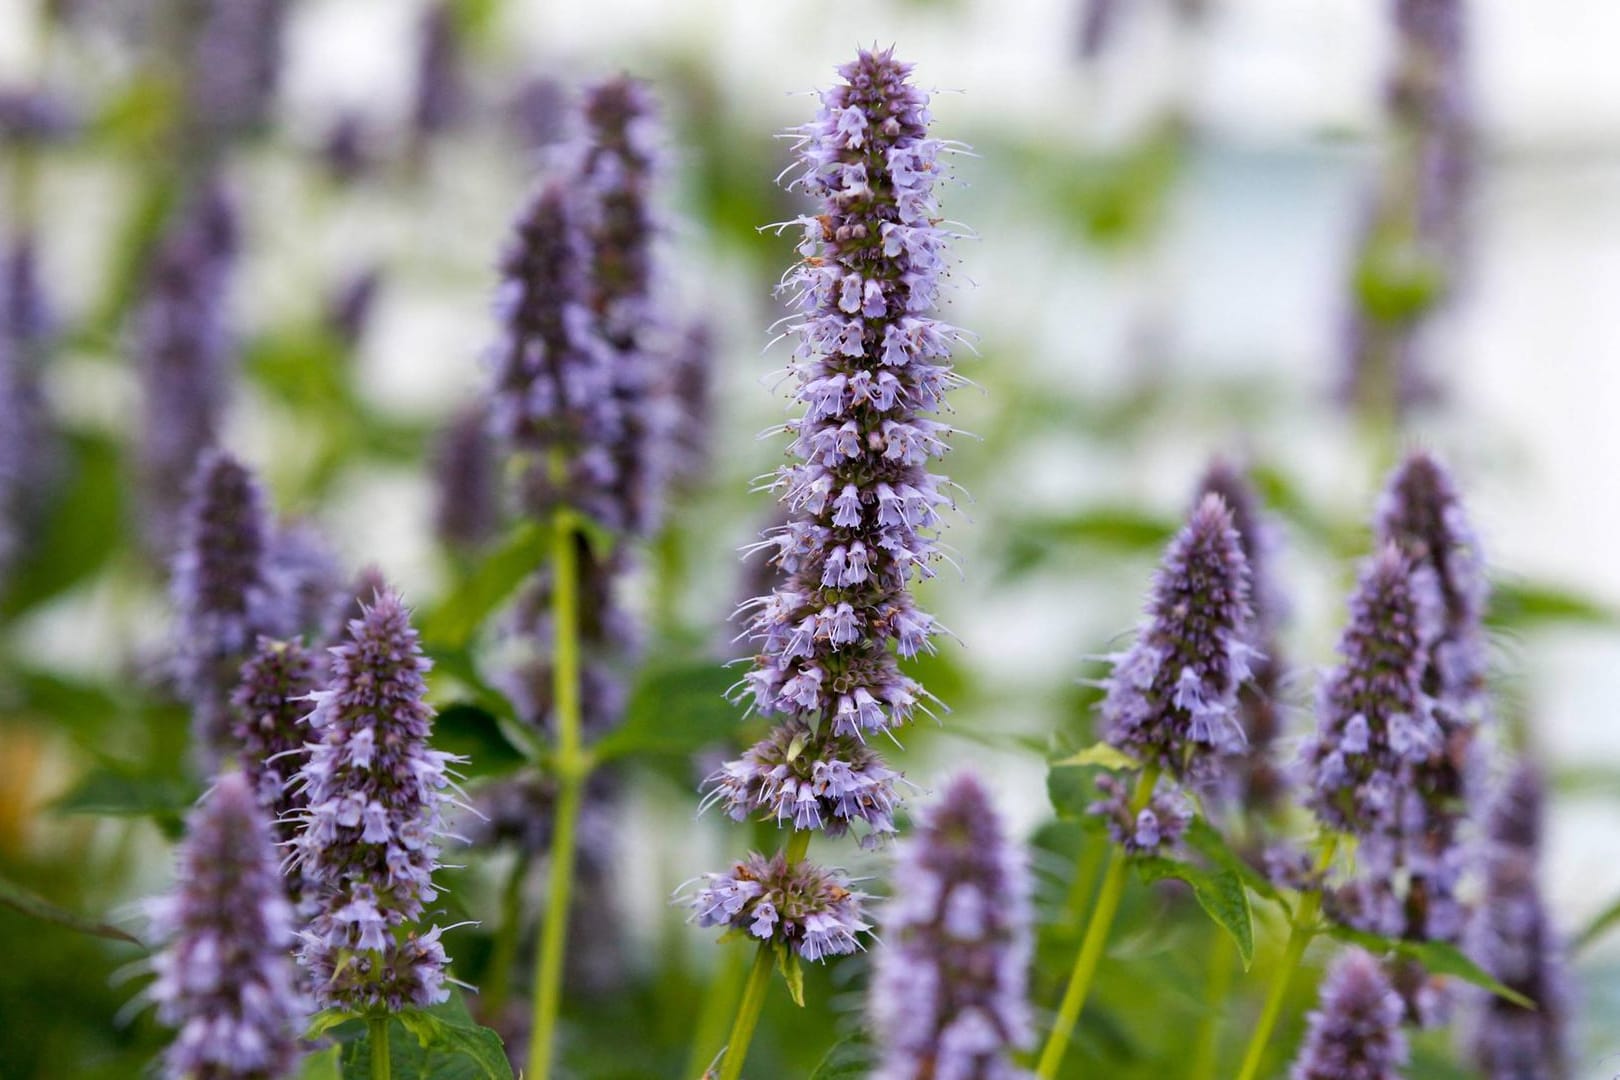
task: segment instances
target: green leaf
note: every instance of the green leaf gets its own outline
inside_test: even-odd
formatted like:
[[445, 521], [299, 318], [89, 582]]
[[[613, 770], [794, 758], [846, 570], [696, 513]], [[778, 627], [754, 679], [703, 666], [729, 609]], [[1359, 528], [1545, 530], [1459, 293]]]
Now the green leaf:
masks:
[[511, 772], [527, 762], [524, 753], [508, 739], [496, 717], [480, 706], [468, 703], [454, 703], [440, 710], [434, 722], [432, 743], [435, 749], [466, 757], [467, 762], [459, 768], [467, 777], [498, 776]]
[[0, 904], [31, 917], [81, 933], [112, 940], [123, 941], [144, 949], [143, 943], [124, 930], [106, 923], [71, 912], [0, 876]]
[[0, 611], [8, 620], [64, 592], [104, 566], [117, 545], [109, 541], [122, 533], [125, 487], [121, 473], [117, 447], [105, 438], [72, 435], [65, 440], [64, 475], [56, 486], [56, 496], [42, 522], [31, 533], [20, 563], [8, 574], [9, 584]]
[[1135, 506], [1099, 505], [1070, 514], [1026, 519], [1016, 523], [1006, 531], [1007, 543], [999, 558], [999, 572], [1004, 575], [1015, 575], [1078, 547], [1125, 553], [1157, 552], [1174, 534], [1178, 524], [1170, 518], [1145, 512]]
[[[393, 1016], [388, 1026], [392, 1073], [396, 1080], [513, 1080], [513, 1074], [502, 1043], [496, 1033], [473, 1022], [458, 994], [449, 1001], [426, 1010], [406, 1010]], [[370, 1052], [370, 1030], [367, 1024], [344, 1044], [342, 1057], [343, 1075], [347, 1080], [369, 1080]]]
[[1572, 953], [1579, 952], [1601, 937], [1620, 923], [1620, 899], [1616, 899], [1591, 920], [1587, 924], [1572, 940], [1569, 948]]
[[1620, 626], [1620, 611], [1592, 599], [1576, 590], [1548, 584], [1523, 581], [1499, 581], [1494, 583], [1486, 619], [1494, 627], [1528, 628], [1562, 624], [1598, 626]]
[[1237, 874], [1228, 869], [1209, 870], [1176, 860], [1159, 857], [1133, 858], [1132, 863], [1143, 880], [1149, 883], [1170, 878], [1182, 880], [1192, 887], [1196, 899], [1212, 920], [1229, 934], [1237, 947], [1246, 971], [1251, 965], [1254, 948], [1252, 915], [1247, 892]]
[[726, 690], [737, 680], [735, 674], [713, 660], [706, 659], [651, 667], [643, 672], [631, 696], [623, 723], [594, 746], [594, 755], [599, 761], [635, 754], [687, 755], [711, 744], [733, 740], [740, 722], [737, 712], [725, 699]]
[[1098, 742], [1076, 753], [1049, 763], [1052, 768], [1074, 766], [1097, 766], [1116, 771], [1139, 768], [1140, 764], [1127, 754], [1106, 742]]
[[136, 773], [117, 763], [105, 762], [88, 772], [71, 788], [51, 805], [57, 812], [69, 814], [96, 814], [114, 816], [148, 816], [177, 821], [194, 804], [199, 793], [191, 783], [179, 777]]
[[1289, 908], [1287, 901], [1270, 880], [1230, 847], [1222, 834], [1201, 817], [1194, 817], [1185, 835], [1186, 842], [1217, 865], [1236, 874], [1247, 888], [1263, 898]]
[[351, 1020], [360, 1019], [359, 1014], [336, 1008], [328, 1008], [317, 1013], [311, 1018], [302, 1038], [307, 1041], [318, 1039], [332, 1029]]
[[785, 942], [777, 941], [773, 945], [777, 970], [781, 973], [791, 998], [799, 1008], [805, 1008], [804, 976], [800, 957]]
[[448, 597], [423, 620], [423, 636], [436, 649], [458, 650], [465, 646], [487, 617], [505, 602], [526, 580], [546, 563], [549, 555], [547, 526], [533, 521], [525, 521], [513, 528], [499, 546], [489, 553], [465, 579], [452, 588]]
[[342, 1046], [333, 1046], [304, 1056], [296, 1080], [343, 1080], [341, 1061]]
[[872, 1050], [864, 1035], [855, 1035], [843, 1039], [834, 1045], [821, 1060], [810, 1075], [809, 1080], [859, 1080], [868, 1076], [874, 1064]]
[[1338, 925], [1329, 925], [1327, 932], [1336, 939], [1358, 945], [1370, 951], [1380, 953], [1394, 952], [1419, 962], [1431, 973], [1456, 977], [1525, 1008], [1535, 1009], [1535, 1003], [1520, 993], [1506, 986], [1477, 965], [1453, 945], [1437, 942], [1418, 942], [1381, 936]]

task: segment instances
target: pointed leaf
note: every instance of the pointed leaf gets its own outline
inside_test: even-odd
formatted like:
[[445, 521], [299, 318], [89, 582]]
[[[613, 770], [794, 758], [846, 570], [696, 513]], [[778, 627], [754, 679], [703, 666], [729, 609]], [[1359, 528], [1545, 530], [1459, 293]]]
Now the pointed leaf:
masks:
[[1237, 874], [1228, 869], [1209, 870], [1176, 860], [1159, 857], [1148, 857], [1131, 860], [1140, 876], [1148, 883], [1169, 878], [1179, 879], [1191, 886], [1200, 905], [1216, 924], [1228, 933], [1237, 947], [1245, 969], [1251, 965], [1254, 948], [1252, 915], [1247, 892]]
[[1235, 873], [1249, 890], [1288, 909], [1290, 905], [1269, 879], [1229, 846], [1224, 836], [1202, 817], [1194, 817], [1185, 836], [1187, 843], [1217, 865]]
[[549, 556], [549, 539], [547, 527], [535, 521], [525, 521], [512, 529], [498, 547], [485, 556], [468, 576], [451, 589], [449, 595], [423, 619], [423, 638], [436, 649], [459, 649], [466, 645], [488, 616], [509, 599], [528, 578], [545, 564]]
[[635, 754], [689, 755], [705, 746], [734, 739], [739, 726], [738, 711], [725, 699], [725, 692], [736, 680], [736, 675], [710, 659], [697, 660], [650, 668], [643, 673], [631, 696], [623, 722], [593, 747], [595, 758], [603, 760]]
[[863, 1035], [855, 1035], [846, 1038], [832, 1046], [810, 1075], [809, 1080], [859, 1080], [868, 1076], [874, 1065], [872, 1048]]
[[791, 998], [798, 1007], [805, 1008], [804, 983], [803, 969], [798, 954], [778, 940], [774, 945], [777, 970], [782, 974]]
[[359, 1019], [358, 1014], [341, 1009], [329, 1008], [317, 1013], [311, 1018], [302, 1038], [307, 1041], [315, 1040], [334, 1028], [351, 1020]]
[[1139, 763], [1135, 759], [1107, 742], [1098, 742], [1067, 757], [1050, 762], [1053, 768], [1073, 766], [1099, 766], [1116, 771], [1140, 768]]
[[297, 1080], [343, 1080], [341, 1061], [342, 1046], [332, 1046], [325, 1049], [306, 1055], [302, 1061], [300, 1070], [297, 1075]]
[[115, 926], [71, 912], [0, 876], [0, 904], [33, 918], [57, 925], [77, 932], [112, 940], [127, 942], [145, 950], [144, 944], [131, 934]]
[[1535, 1009], [1535, 1003], [1522, 994], [1508, 987], [1476, 964], [1453, 945], [1437, 942], [1418, 942], [1386, 937], [1331, 924], [1326, 931], [1333, 937], [1378, 953], [1394, 952], [1417, 961], [1433, 974], [1453, 976], [1528, 1009]]
[[1620, 923], [1620, 899], [1616, 899], [1591, 920], [1572, 941], [1570, 945], [1571, 952], [1579, 952]]

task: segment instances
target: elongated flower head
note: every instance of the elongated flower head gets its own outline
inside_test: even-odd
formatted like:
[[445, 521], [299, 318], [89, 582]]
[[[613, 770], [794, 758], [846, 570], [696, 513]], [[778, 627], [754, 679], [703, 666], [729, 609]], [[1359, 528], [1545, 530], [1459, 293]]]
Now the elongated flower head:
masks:
[[344, 605], [348, 599], [347, 587], [338, 557], [327, 538], [316, 524], [306, 520], [284, 520], [276, 525], [270, 539], [269, 552], [270, 575], [275, 589], [284, 599], [290, 616], [288, 635], [298, 634], [313, 642], [323, 642], [341, 630]]
[[954, 780], [897, 850], [892, 899], [881, 909], [884, 949], [877, 953], [870, 1006], [883, 1056], [874, 1076], [886, 1080], [934, 1080], [938, 1078], [1014, 1078], [1028, 1075], [1011, 1064], [1008, 1053], [1028, 1045], [1032, 1034], [1027, 998], [1028, 974], [1032, 950], [1030, 888], [1025, 862], [980, 782], [968, 774]]
[[269, 558], [270, 533], [262, 490], [252, 472], [224, 451], [211, 451], [199, 460], [186, 513], [181, 547], [175, 559], [170, 586], [177, 617], [175, 644], [176, 683], [193, 710], [197, 750], [206, 764], [231, 751], [232, 718], [228, 699], [238, 680], [239, 668], [260, 635], [283, 636], [291, 631], [292, 611], [274, 583]]
[[950, 502], [928, 464], [946, 451], [950, 427], [931, 418], [958, 379], [951, 371], [948, 351], [960, 332], [933, 318], [947, 235], [936, 223], [940, 141], [927, 136], [927, 96], [909, 82], [910, 67], [886, 52], [865, 52], [841, 70], [844, 82], [824, 94], [818, 118], [798, 130], [796, 184], [820, 201], [819, 214], [803, 218], [802, 260], [785, 279], [796, 314], [788, 330], [799, 342], [791, 365], [803, 414], [787, 424], [797, 462], [781, 469], [776, 480], [792, 520], [767, 536], [764, 546], [785, 579], [771, 595], [754, 602], [748, 630], [761, 651], [746, 686], [760, 712], [829, 718], [836, 734], [864, 734], [908, 723], [924, 692], [895, 662], [930, 648], [939, 626], [916, 607], [906, 588], [915, 576], [932, 576], [940, 509]]
[[498, 462], [494, 445], [488, 430], [488, 413], [481, 403], [459, 410], [441, 435], [435, 459], [436, 488], [435, 531], [442, 542], [457, 550], [473, 550], [492, 537], [500, 522]]
[[220, 778], [187, 820], [187, 835], [179, 850], [175, 892], [153, 905], [153, 931], [166, 944], [152, 959], [157, 978], [147, 993], [156, 1001], [159, 1020], [178, 1032], [163, 1060], [166, 1077], [269, 1080], [290, 1076], [296, 1067], [305, 1012], [295, 985], [293, 913], [282, 889], [271, 830], [247, 776], [230, 772]]
[[1238, 715], [1238, 689], [1249, 676], [1252, 647], [1249, 570], [1230, 511], [1219, 495], [1206, 495], [1166, 550], [1148, 605], [1148, 618], [1132, 647], [1116, 660], [1101, 707], [1107, 740], [1144, 763], [1156, 764], [1176, 777], [1211, 778], [1218, 770], [1220, 757], [1242, 752], [1246, 740]]
[[410, 116], [412, 129], [418, 139], [430, 138], [447, 132], [461, 121], [467, 108], [464, 62], [452, 4], [437, 1], [425, 10], [418, 29], [414, 94]]
[[1350, 618], [1337, 646], [1342, 663], [1325, 678], [1318, 704], [1318, 730], [1304, 751], [1312, 788], [1307, 802], [1327, 826], [1365, 836], [1395, 826], [1406, 767], [1424, 760], [1438, 747], [1439, 729], [1433, 717], [1433, 704], [1420, 685], [1434, 618], [1405, 554], [1389, 545], [1366, 563], [1350, 603]]
[[282, 65], [282, 45], [288, 5], [284, 0], [209, 0], [203, 7], [201, 24], [196, 36], [187, 95], [187, 120], [206, 138], [248, 134], [261, 128], [267, 123]]
[[1377, 961], [1363, 950], [1352, 948], [1341, 954], [1324, 980], [1318, 1009], [1309, 1015], [1307, 1036], [1290, 1074], [1292, 1080], [1398, 1080], [1408, 1057], [1408, 1046], [1400, 1026], [1405, 1007]]
[[445, 999], [444, 970], [447, 962], [436, 927], [422, 934], [415, 925], [438, 894], [433, 881], [450, 781], [446, 768], [458, 758], [428, 747], [433, 711], [427, 703], [424, 675], [429, 666], [399, 595], [385, 588], [348, 627], [348, 641], [333, 648], [328, 686], [315, 694], [315, 708], [308, 720], [317, 738], [298, 780], [308, 805], [298, 843], [300, 867], [319, 908], [303, 937], [300, 960], [310, 971], [319, 1003], [359, 1011], [423, 1007]]
[[1468, 1027], [1468, 1047], [1471, 1058], [1488, 1080], [1562, 1080], [1570, 1075], [1573, 991], [1564, 944], [1550, 923], [1542, 895], [1539, 859], [1544, 794], [1540, 777], [1532, 765], [1518, 764], [1491, 808], [1487, 823], [1484, 896], [1469, 934], [1469, 953], [1492, 975], [1537, 1003], [1532, 1011], [1492, 995], [1476, 994]]
[[502, 280], [495, 303], [501, 334], [492, 353], [495, 382], [491, 402], [493, 431], [513, 449], [533, 457], [522, 484], [526, 510], [541, 517], [560, 504], [571, 506], [602, 522], [619, 520], [615, 449], [623, 427], [614, 391], [612, 353], [595, 328], [587, 300], [588, 253], [580, 220], [579, 198], [561, 181], [544, 184], [519, 219], [501, 263]]
[[[289, 859], [307, 801], [305, 789], [294, 782], [308, 756], [308, 744], [313, 735], [307, 721], [318, 672], [317, 660], [297, 639], [286, 641], [260, 637], [253, 653], [242, 666], [240, 681], [231, 698], [235, 713], [234, 739], [240, 749], [239, 760], [272, 824], [280, 858]], [[305, 892], [301, 865], [294, 859], [288, 862], [285, 884], [288, 896], [297, 905]]]
[[703, 874], [702, 882], [689, 901], [700, 926], [727, 926], [747, 932], [756, 939], [783, 942], [807, 960], [818, 961], [830, 956], [852, 953], [860, 947], [857, 935], [871, 929], [862, 916], [866, 894], [851, 889], [849, 880], [841, 871], [825, 869], [804, 860], [789, 864], [781, 853], [769, 858], [756, 853], [734, 864], [728, 872]]

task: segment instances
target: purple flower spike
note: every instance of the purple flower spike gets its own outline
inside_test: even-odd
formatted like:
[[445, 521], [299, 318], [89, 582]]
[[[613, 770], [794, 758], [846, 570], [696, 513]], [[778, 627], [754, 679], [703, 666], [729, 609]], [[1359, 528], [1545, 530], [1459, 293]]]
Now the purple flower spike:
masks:
[[1022, 853], [1006, 836], [1004, 825], [980, 782], [965, 774], [949, 784], [938, 802], [925, 812], [916, 831], [898, 846], [891, 899], [881, 911], [885, 948], [877, 953], [870, 1010], [884, 1054], [873, 1076], [883, 1080], [916, 1080], [947, 1077], [1010, 1080], [1028, 1075], [1008, 1061], [1009, 1051], [1028, 1046], [1032, 1033], [1026, 995], [1032, 949], [1030, 884]]
[[296, 783], [308, 806], [299, 836], [297, 858], [318, 910], [302, 937], [300, 961], [309, 970], [318, 1003], [358, 1012], [423, 1007], [445, 1000], [445, 957], [438, 926], [419, 935], [415, 925], [438, 894], [432, 879], [452, 783], [447, 767], [461, 758], [428, 748], [433, 711], [427, 703], [424, 676], [428, 666], [399, 595], [385, 588], [349, 627], [349, 640], [333, 649], [328, 687], [317, 692], [309, 722], [317, 737]]
[[689, 901], [700, 926], [728, 926], [745, 932], [754, 938], [784, 943], [804, 958], [815, 962], [830, 956], [854, 953], [860, 946], [856, 936], [871, 928], [862, 918], [866, 894], [849, 889], [850, 882], [841, 871], [824, 869], [803, 860], [789, 864], [781, 853], [771, 858], [751, 853], [747, 858], [734, 864], [729, 872], [703, 874], [703, 883]]
[[156, 979], [147, 992], [156, 1003], [159, 1021], [177, 1030], [177, 1038], [163, 1057], [166, 1076], [274, 1080], [291, 1075], [296, 1067], [305, 1012], [296, 987], [291, 951], [294, 941], [291, 907], [283, 893], [271, 831], [246, 775], [234, 772], [221, 777], [188, 819], [187, 837], [179, 849], [176, 891], [153, 905], [153, 932], [167, 944], [152, 958]]
[[473, 551], [492, 537], [498, 526], [500, 517], [498, 464], [495, 447], [488, 431], [488, 414], [483, 404], [479, 403], [462, 409], [453, 417], [441, 436], [435, 459], [436, 494], [435, 531], [442, 542], [458, 551]]
[[418, 31], [416, 78], [411, 114], [412, 130], [419, 139], [431, 138], [449, 131], [461, 121], [467, 106], [462, 51], [451, 3], [439, 2], [425, 10]]
[[1096, 783], [1105, 798], [1088, 806], [1087, 812], [1104, 818], [1110, 837], [1132, 855], [1160, 855], [1168, 853], [1177, 846], [1193, 817], [1190, 804], [1178, 791], [1156, 789], [1147, 805], [1133, 816], [1130, 810], [1131, 792], [1127, 783], [1114, 776], [1105, 774], [1098, 777]]
[[1573, 991], [1563, 946], [1547, 915], [1540, 888], [1539, 861], [1543, 791], [1536, 769], [1522, 764], [1515, 769], [1488, 816], [1485, 858], [1485, 894], [1469, 936], [1470, 953], [1496, 978], [1535, 1001], [1534, 1012], [1492, 995], [1477, 994], [1467, 1039], [1470, 1055], [1487, 1080], [1560, 1080], [1570, 1074]]
[[1311, 779], [1308, 803], [1326, 826], [1368, 837], [1391, 829], [1399, 822], [1399, 800], [1408, 766], [1426, 759], [1439, 745], [1440, 732], [1433, 716], [1433, 703], [1420, 686], [1435, 617], [1405, 555], [1392, 545], [1366, 563], [1350, 603], [1350, 618], [1337, 647], [1343, 662], [1325, 679], [1318, 706], [1318, 731], [1303, 751]]
[[894, 832], [893, 809], [899, 800], [894, 787], [900, 775], [887, 768], [877, 753], [861, 741], [849, 736], [827, 738], [818, 742], [809, 728], [796, 720], [776, 727], [769, 736], [708, 778], [709, 800], [722, 803], [733, 820], [744, 821], [757, 812], [796, 829], [820, 829], [833, 836], [843, 835], [853, 823], [862, 822], [868, 831], [862, 842], [865, 847]]
[[234, 722], [228, 699], [237, 684], [240, 666], [260, 636], [283, 637], [291, 631], [292, 612], [272, 580], [269, 558], [269, 530], [262, 491], [252, 473], [227, 452], [209, 451], [197, 465], [180, 548], [172, 568], [171, 593], [178, 617], [175, 656], [177, 688], [192, 707], [197, 753], [209, 767], [232, 750], [230, 734]]
[[1291, 1080], [1398, 1080], [1408, 1057], [1408, 1047], [1400, 1026], [1405, 1007], [1376, 960], [1363, 950], [1352, 948], [1342, 954], [1325, 977], [1318, 1009], [1309, 1015], [1306, 1039], [1290, 1073]]
[[205, 5], [193, 52], [188, 92], [188, 120], [206, 136], [249, 134], [267, 125], [282, 64], [282, 42], [288, 6], [283, 0], [213, 0]]
[[[241, 680], [231, 698], [236, 713], [235, 740], [240, 747], [240, 762], [273, 824], [277, 843], [283, 857], [291, 854], [299, 822], [307, 805], [306, 792], [293, 782], [307, 758], [311, 731], [306, 721], [317, 684], [317, 660], [297, 640], [283, 641], [260, 637], [255, 653], [242, 665]], [[305, 893], [301, 866], [294, 860], [288, 864], [285, 884], [289, 898], [297, 905]]]
[[776, 484], [793, 518], [761, 544], [786, 579], [771, 595], [753, 602], [748, 631], [761, 650], [746, 691], [760, 712], [829, 719], [834, 733], [863, 735], [907, 724], [925, 692], [899, 670], [896, 658], [930, 650], [940, 627], [916, 607], [906, 589], [914, 577], [932, 576], [940, 511], [950, 503], [942, 480], [927, 467], [946, 452], [950, 427], [932, 418], [959, 380], [951, 371], [948, 353], [961, 332], [933, 318], [948, 235], [939, 225], [935, 190], [943, 144], [927, 135], [927, 96], [909, 82], [910, 68], [886, 52], [866, 52], [840, 70], [845, 82], [824, 94], [818, 119], [798, 129], [797, 164], [791, 183], [821, 201], [817, 215], [803, 217], [802, 259], [784, 281], [796, 314], [788, 330], [799, 341], [791, 365], [803, 414], [786, 425], [798, 463], [780, 469]]
[[1166, 551], [1148, 605], [1148, 619], [1131, 649], [1116, 659], [1101, 708], [1108, 741], [1146, 764], [1158, 765], [1174, 777], [1208, 780], [1218, 774], [1221, 757], [1241, 753], [1247, 744], [1238, 713], [1238, 689], [1248, 679], [1253, 655], [1248, 567], [1230, 510], [1218, 495], [1206, 495]]

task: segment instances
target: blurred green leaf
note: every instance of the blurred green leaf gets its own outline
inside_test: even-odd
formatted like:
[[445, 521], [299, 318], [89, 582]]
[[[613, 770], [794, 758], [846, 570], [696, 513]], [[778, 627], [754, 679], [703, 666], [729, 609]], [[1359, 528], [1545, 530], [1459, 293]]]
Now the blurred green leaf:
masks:
[[334, 1046], [305, 1055], [300, 1070], [297, 1075], [297, 1080], [343, 1080], [341, 1061], [342, 1046]]
[[1076, 753], [1049, 763], [1052, 768], [1076, 766], [1098, 766], [1115, 771], [1139, 768], [1139, 762], [1107, 742], [1097, 742]]
[[527, 761], [525, 753], [508, 738], [497, 718], [487, 710], [477, 705], [466, 703], [456, 703], [441, 709], [435, 721], [432, 740], [435, 749], [465, 757], [467, 761], [458, 769], [468, 777], [499, 776], [515, 770]]
[[734, 740], [741, 717], [724, 696], [737, 677], [714, 660], [704, 659], [676, 664], [651, 667], [643, 672], [632, 693], [623, 723], [594, 746], [594, 755], [599, 761], [636, 754], [688, 755], [708, 745]]
[[307, 1041], [312, 1041], [318, 1039], [334, 1028], [353, 1020], [361, 1019], [359, 1014], [336, 1008], [326, 1008], [315, 1014], [310, 1020], [301, 1038]]
[[1225, 837], [1203, 818], [1194, 816], [1184, 837], [1188, 845], [1219, 866], [1236, 874], [1249, 890], [1288, 909], [1290, 905], [1269, 879], [1229, 846]]
[[1086, 808], [1095, 798], [1094, 788], [1088, 775], [1081, 770], [1068, 768], [1049, 768], [1047, 772], [1047, 792], [1050, 803], [1059, 817], [1087, 820]]
[[1620, 898], [1617, 898], [1588, 922], [1586, 926], [1572, 939], [1570, 946], [1571, 953], [1578, 953], [1600, 938], [1620, 923]]
[[1439, 299], [1446, 285], [1443, 267], [1431, 256], [1422, 250], [1406, 228], [1380, 228], [1361, 255], [1354, 272], [1354, 289], [1364, 311], [1373, 319], [1386, 324], [1398, 324], [1411, 320], [1434, 305]]
[[835, 1044], [822, 1059], [811, 1074], [809, 1080], [859, 1080], [868, 1076], [874, 1064], [871, 1047], [864, 1036], [859, 1035], [846, 1038]]
[[1437, 942], [1419, 942], [1386, 937], [1331, 924], [1326, 931], [1336, 939], [1360, 946], [1374, 953], [1394, 953], [1418, 961], [1432, 974], [1454, 976], [1525, 1008], [1534, 1009], [1536, 1005], [1529, 998], [1505, 985], [1477, 965], [1453, 945]]
[[1620, 626], [1620, 611], [1592, 599], [1576, 590], [1549, 584], [1524, 581], [1500, 581], [1494, 583], [1486, 618], [1490, 625], [1500, 628], [1528, 629], [1549, 625], [1566, 624], [1611, 627]]
[[[500, 1038], [491, 1030], [475, 1024], [459, 994], [449, 1001], [426, 1010], [407, 1010], [392, 1017], [388, 1026], [391, 1072], [395, 1080], [512, 1080], [513, 1074]], [[344, 1080], [370, 1080], [370, 1027], [360, 1021], [350, 1021], [340, 1026], [337, 1033], [342, 1041], [341, 1061]]]
[[509, 599], [527, 579], [545, 564], [549, 555], [549, 535], [545, 524], [526, 520], [514, 527], [500, 545], [483, 558], [470, 574], [450, 589], [448, 596], [423, 619], [423, 636], [434, 648], [456, 650], [465, 646], [487, 617]]
[[63, 814], [90, 814], [114, 816], [149, 816], [172, 824], [179, 822], [197, 799], [199, 792], [190, 782], [177, 776], [141, 774], [119, 764], [108, 762], [94, 767], [52, 804], [52, 809]]
[[343, 345], [324, 327], [310, 327], [267, 334], [251, 341], [246, 349], [243, 363], [246, 371], [266, 391], [293, 407], [322, 414], [338, 410], [352, 413], [356, 407]]
[[1237, 874], [1226, 868], [1209, 870], [1176, 860], [1159, 857], [1147, 857], [1130, 860], [1144, 882], [1150, 883], [1171, 878], [1182, 880], [1192, 887], [1195, 896], [1201, 906], [1214, 922], [1228, 933], [1237, 947], [1245, 970], [1252, 964], [1254, 948], [1252, 913], [1244, 885]]
[[1094, 548], [1124, 552], [1157, 552], [1173, 536], [1178, 526], [1174, 520], [1133, 506], [1101, 505], [1082, 509], [1074, 513], [1025, 519], [1012, 525], [1006, 533], [1008, 538], [1001, 553], [999, 571], [1005, 575], [1016, 575], [1074, 548]]
[[1249, 467], [1248, 473], [1265, 506], [1276, 512], [1293, 527], [1334, 555], [1346, 558], [1360, 555], [1369, 549], [1370, 539], [1366, 527], [1358, 521], [1337, 518], [1316, 505], [1297, 482], [1280, 469], [1258, 461]]
[[10, 619], [56, 596], [102, 568], [117, 546], [110, 541], [122, 533], [125, 489], [116, 445], [106, 438], [74, 434], [65, 438], [64, 472], [57, 497], [36, 534], [30, 540], [22, 559], [9, 575], [10, 585], [0, 609]]
[[82, 933], [98, 937], [126, 942], [145, 949], [144, 944], [126, 931], [106, 923], [68, 911], [0, 876], [0, 903], [27, 916]]

